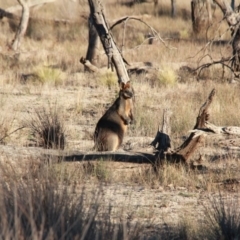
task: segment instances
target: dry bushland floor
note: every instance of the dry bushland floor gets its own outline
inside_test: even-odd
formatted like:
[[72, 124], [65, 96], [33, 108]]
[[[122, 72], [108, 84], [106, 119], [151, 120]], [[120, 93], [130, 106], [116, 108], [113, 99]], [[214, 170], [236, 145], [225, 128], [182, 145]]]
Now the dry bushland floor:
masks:
[[[208, 136], [196, 155], [194, 161], [202, 157], [202, 164], [208, 168], [197, 172], [191, 171], [182, 166], [170, 166], [166, 163], [158, 173], [154, 173], [149, 164], [142, 164], [123, 162], [114, 162], [111, 158], [107, 161], [100, 159], [90, 162], [85, 161], [55, 162], [56, 158], [61, 160], [62, 155], [77, 155], [92, 151], [93, 143], [92, 137], [96, 123], [117, 96], [118, 88], [113, 73], [92, 74], [84, 73], [83, 68], [78, 61], [81, 56], [85, 56], [87, 47], [87, 31], [86, 22], [81, 22], [81, 34], [77, 33], [79, 29], [73, 29], [73, 39], [63, 39], [47, 38], [40, 41], [27, 37], [23, 40], [22, 49], [17, 55], [6, 49], [13, 36], [12, 32], [4, 25], [6, 35], [1, 35], [0, 86], [0, 131], [1, 135], [0, 156], [1, 161], [12, 166], [15, 173], [24, 174], [32, 169], [37, 169], [42, 163], [51, 162], [50, 167], [69, 183], [77, 184], [80, 189], [83, 185], [90, 191], [95, 188], [101, 187], [104, 197], [103, 206], [113, 206], [113, 219], [123, 215], [135, 221], [143, 221], [147, 224], [161, 225], [166, 224], [177, 224], [184, 219], [197, 221], [202, 219], [204, 206], [208, 199], [208, 195], [217, 195], [219, 189], [229, 198], [239, 198], [238, 192], [240, 179], [239, 170], [239, 152], [240, 140], [236, 137], [227, 136], [223, 137]], [[228, 75], [221, 79], [220, 68], [215, 68], [205, 71], [200, 81], [196, 81], [196, 76], [179, 70], [181, 66], [196, 67], [200, 57], [196, 54], [206, 45], [200, 41], [192, 41], [188, 34], [188, 39], [183, 41], [168, 41], [174, 49], [168, 49], [159, 42], [152, 45], [143, 44], [136, 48], [126, 52], [126, 57], [130, 62], [147, 61], [154, 61], [167, 75], [148, 75], [132, 76], [132, 82], [136, 92], [135, 115], [136, 121], [129, 130], [120, 153], [124, 151], [153, 153], [153, 149], [149, 146], [162, 120], [163, 109], [169, 108], [173, 111], [172, 121], [172, 140], [174, 147], [179, 146], [188, 135], [188, 131], [193, 128], [199, 109], [212, 89], [215, 88], [217, 93], [211, 108], [210, 121], [219, 126], [240, 126], [239, 99], [239, 92], [240, 88], [238, 83], [230, 84]], [[65, 150], [50, 150], [39, 147], [30, 129], [26, 127], [15, 131], [34, 119], [36, 111], [43, 110], [55, 109], [64, 125], [66, 140]], [[216, 58], [229, 54], [230, 47], [214, 46], [209, 51]], [[183, 20], [179, 18], [180, 34], [188, 33], [191, 23], [186, 21], [184, 27]], [[140, 35], [129, 36], [137, 43], [143, 38], [144, 32]], [[100, 65], [106, 65], [106, 59], [104, 53], [100, 57]], [[156, 26], [158, 18], [150, 20]], [[172, 31], [164, 29], [165, 33], [169, 35]], [[165, 15], [162, 20], [166, 19], [170, 21]], [[165, 78], [165, 82], [160, 81]]]

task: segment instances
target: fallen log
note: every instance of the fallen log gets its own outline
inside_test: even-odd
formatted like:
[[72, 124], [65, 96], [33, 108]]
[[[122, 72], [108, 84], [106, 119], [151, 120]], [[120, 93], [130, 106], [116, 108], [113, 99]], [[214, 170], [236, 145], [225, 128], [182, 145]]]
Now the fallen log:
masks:
[[[169, 117], [164, 116], [168, 120], [163, 123], [162, 131], [158, 131], [154, 140], [151, 144], [155, 146], [158, 145], [157, 149], [156, 157], [159, 161], [166, 160], [170, 162], [190, 164], [190, 158], [202, 142], [204, 136], [203, 134], [196, 136], [195, 132], [191, 132], [190, 136], [186, 139], [182, 145], [175, 150], [170, 148], [171, 144], [169, 143], [171, 142], [168, 130], [166, 129], [169, 124]], [[205, 123], [209, 120], [209, 107], [211, 104], [215, 94], [215, 89], [213, 89], [205, 103], [202, 106], [199, 111], [194, 129], [206, 129]], [[166, 127], [164, 129], [164, 123]], [[165, 111], [165, 116], [167, 113]]]

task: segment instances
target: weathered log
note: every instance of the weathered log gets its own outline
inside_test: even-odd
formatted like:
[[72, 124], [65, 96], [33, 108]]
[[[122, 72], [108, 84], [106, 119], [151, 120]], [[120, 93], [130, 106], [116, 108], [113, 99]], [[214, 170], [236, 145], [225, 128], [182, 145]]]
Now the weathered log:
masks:
[[198, 128], [191, 131], [191, 132], [195, 134], [194, 138], [195, 137], [202, 135], [220, 134], [229, 135], [240, 135], [240, 127], [234, 126], [217, 126], [207, 121], [205, 123], [205, 128]]
[[117, 74], [119, 83], [122, 82], [126, 83], [130, 80], [126, 69], [124, 63], [123, 59], [120, 52], [117, 47], [110, 32], [109, 33], [108, 27], [104, 13], [103, 6], [102, 6], [100, 1], [94, 0], [89, 0], [90, 12], [90, 17], [97, 31], [108, 59], [108, 67], [111, 67], [113, 70], [113, 66], [115, 67]]
[[134, 62], [132, 63], [127, 66], [127, 70], [129, 74], [139, 74], [152, 72], [156, 71], [155, 72], [159, 70], [159, 66], [157, 64], [150, 62]]
[[[153, 140], [154, 145], [159, 144], [160, 146], [164, 146], [164, 148], [157, 148], [158, 152], [157, 151], [156, 157], [161, 160], [166, 159], [171, 162], [175, 162], [177, 163], [182, 162], [188, 164], [189, 164], [190, 157], [194, 154], [195, 150], [198, 148], [204, 137], [202, 134], [198, 136], [197, 137], [193, 131], [190, 135], [184, 142], [180, 147], [174, 150], [167, 148], [167, 145], [161, 144], [163, 143], [161, 142], [166, 143], [170, 142], [170, 138], [168, 139], [169, 135], [165, 134], [159, 135], [159, 137], [156, 137], [154, 141]], [[194, 129], [202, 129], [206, 128], [205, 126], [206, 120], [207, 122], [209, 118], [209, 114], [208, 110], [211, 103], [215, 94], [215, 89], [213, 89], [205, 103], [204, 103], [200, 109], [196, 122]], [[166, 132], [167, 130], [162, 128], [162, 132]], [[165, 124], [165, 126], [169, 126], [171, 124], [167, 123], [169, 124]]]
[[92, 64], [91, 62], [83, 57], [80, 59], [80, 63], [81, 63], [84, 65], [84, 69], [90, 72], [98, 72], [100, 69]]

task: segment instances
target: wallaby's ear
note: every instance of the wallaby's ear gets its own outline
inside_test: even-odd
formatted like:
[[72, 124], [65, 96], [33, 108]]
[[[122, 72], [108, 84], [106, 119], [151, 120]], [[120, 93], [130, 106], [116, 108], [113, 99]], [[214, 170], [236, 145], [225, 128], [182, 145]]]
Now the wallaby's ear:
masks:
[[125, 84], [124, 89], [129, 88], [130, 88], [130, 81], [129, 81]]
[[129, 80], [126, 84], [123, 82], [120, 83], [120, 90], [124, 90], [128, 88], [130, 88], [130, 82]]
[[122, 82], [120, 84], [120, 90], [124, 90], [125, 88], [125, 84], [126, 83]]

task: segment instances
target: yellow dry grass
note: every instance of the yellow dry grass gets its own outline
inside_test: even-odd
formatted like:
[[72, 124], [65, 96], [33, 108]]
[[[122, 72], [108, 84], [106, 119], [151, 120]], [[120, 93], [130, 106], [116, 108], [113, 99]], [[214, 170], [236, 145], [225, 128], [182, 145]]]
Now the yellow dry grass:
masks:
[[[80, 57], [86, 55], [88, 40], [87, 18], [89, 10], [87, 2], [79, 1], [57, 1], [56, 5], [52, 3], [34, 11], [31, 16], [42, 18], [39, 22], [32, 23], [31, 29], [23, 39], [19, 52], [15, 53], [10, 51], [8, 47], [14, 37], [14, 33], [9, 26], [6, 20], [2, 21], [2, 27], [4, 34], [0, 34], [0, 107], [1, 112], [0, 125], [0, 138], [20, 127], [33, 116], [36, 109], [45, 108], [56, 104], [61, 112], [62, 120], [66, 129], [66, 152], [77, 151], [90, 151], [93, 146], [92, 136], [98, 120], [117, 96], [118, 90], [114, 73], [101, 75], [85, 73], [83, 67], [79, 62]], [[115, 0], [104, 1], [106, 9], [106, 17], [111, 20], [127, 15], [140, 16], [150, 25], [155, 28], [166, 43], [168, 47], [156, 38], [151, 46], [144, 37], [149, 33], [149, 28], [136, 21], [129, 20], [126, 30], [126, 38], [123, 45], [123, 26], [118, 26], [113, 31], [113, 35], [125, 58], [129, 63], [136, 62], [152, 62], [161, 70], [155, 75], [144, 74], [130, 77], [136, 93], [135, 112], [135, 123], [129, 129], [125, 143], [131, 137], [137, 139], [141, 137], [154, 137], [158, 127], [162, 120], [163, 109], [170, 108], [173, 113], [171, 120], [173, 145], [178, 147], [194, 125], [199, 109], [212, 89], [216, 88], [216, 97], [210, 109], [210, 122], [220, 126], [240, 126], [239, 97], [239, 84], [229, 84], [230, 73], [221, 78], [221, 67], [211, 68], [203, 72], [201, 81], [197, 81], [195, 75], [180, 74], [179, 69], [183, 66], [195, 67], [210, 60], [209, 56], [215, 59], [231, 55], [231, 48], [227, 46], [212, 46], [201, 51], [207, 44], [201, 39], [197, 41], [193, 39], [191, 20], [183, 17], [182, 10], [190, 11], [189, 0], [179, 1], [179, 16], [175, 19], [169, 18], [170, 8], [170, 1], [159, 1], [159, 16], [153, 16], [153, 3], [136, 4], [132, 7], [128, 7]], [[99, 182], [119, 187], [122, 195], [129, 195], [134, 194], [134, 199], [138, 199], [137, 192], [133, 186], [147, 188], [146, 199], [153, 195], [152, 202], [148, 205], [152, 212], [156, 211], [155, 217], [166, 208], [166, 215], [170, 217], [171, 202], [175, 195], [191, 199], [192, 194], [197, 199], [201, 193], [216, 192], [219, 187], [225, 191], [231, 189], [222, 184], [226, 179], [239, 179], [239, 169], [238, 154], [230, 151], [226, 154], [218, 153], [218, 143], [210, 140], [205, 142], [204, 148], [210, 148], [210, 153], [206, 155], [209, 172], [195, 172], [180, 166], [165, 164], [157, 174], [148, 166], [140, 166], [101, 160], [95, 163], [68, 163], [54, 164], [47, 169], [59, 180], [63, 179], [68, 184], [95, 183]], [[22, 129], [4, 138], [4, 145], [12, 147], [28, 147], [34, 145], [31, 134], [29, 129]], [[136, 214], [144, 219], [150, 218], [148, 209], [142, 207], [136, 210]], [[49, 19], [69, 19], [73, 24], [56, 26]], [[98, 65], [106, 67], [108, 61], [101, 47]], [[212, 33], [217, 38], [225, 32], [226, 26], [224, 23], [216, 33], [214, 24]], [[6, 1], [0, 0], [0, 7], [5, 8], [14, 5], [15, 1]], [[4, 161], [21, 158], [15, 156], [11, 150], [9, 155], [2, 157]], [[215, 22], [221, 19], [221, 14], [217, 11]], [[159, 194], [165, 194], [166, 198], [155, 204], [161, 198]], [[164, 80], [165, 84], [157, 84], [159, 78]], [[221, 38], [229, 40], [228, 33]], [[238, 190], [238, 184], [233, 187], [234, 192]], [[125, 186], [131, 186], [130, 190], [124, 190]], [[191, 206], [192, 212], [197, 207]]]

